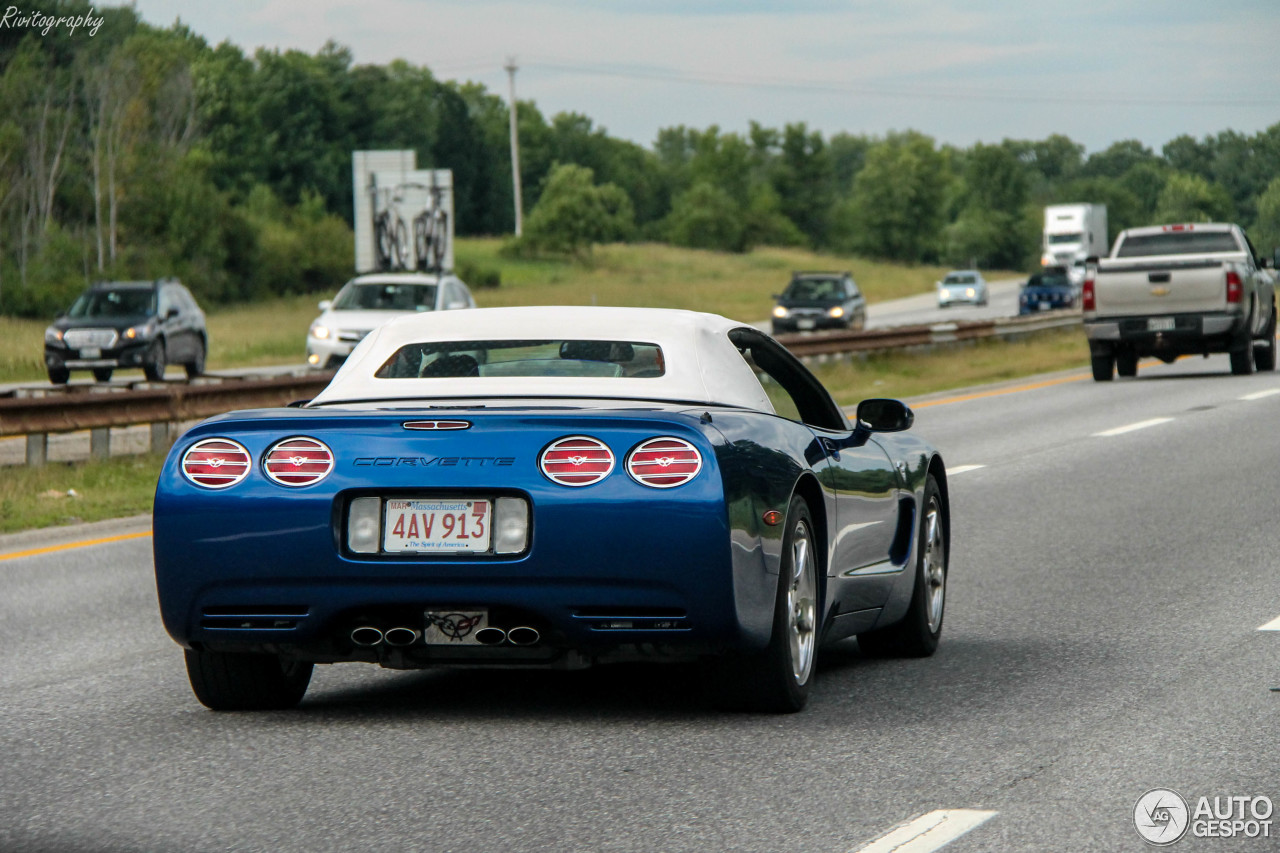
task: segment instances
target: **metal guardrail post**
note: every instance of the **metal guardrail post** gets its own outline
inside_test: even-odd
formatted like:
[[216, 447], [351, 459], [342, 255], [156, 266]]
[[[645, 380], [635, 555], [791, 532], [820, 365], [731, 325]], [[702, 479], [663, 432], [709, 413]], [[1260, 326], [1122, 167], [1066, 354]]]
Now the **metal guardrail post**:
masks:
[[47, 461], [48, 443], [48, 433], [33, 433], [26, 436], [26, 466], [36, 467], [45, 465]]
[[150, 423], [150, 451], [155, 454], [163, 454], [167, 452], [173, 440], [172, 435], [173, 431], [171, 422], [164, 421]]
[[110, 458], [110, 427], [93, 428], [90, 432], [90, 455], [92, 459], [98, 460]]

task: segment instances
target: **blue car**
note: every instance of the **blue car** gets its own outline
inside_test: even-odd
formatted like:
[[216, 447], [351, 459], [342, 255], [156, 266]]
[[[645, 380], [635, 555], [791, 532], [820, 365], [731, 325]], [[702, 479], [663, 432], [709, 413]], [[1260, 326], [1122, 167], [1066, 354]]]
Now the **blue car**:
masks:
[[705, 661], [718, 701], [731, 707], [793, 713], [806, 704], [820, 645], [853, 636], [869, 655], [925, 656], [935, 651], [943, 623], [950, 519], [945, 468], [935, 449], [908, 432], [914, 416], [897, 400], [864, 399], [852, 424], [809, 371], [766, 333], [721, 317], [684, 311], [582, 307], [492, 309], [413, 315], [385, 324], [366, 336], [321, 395], [298, 407], [236, 412], [205, 421], [182, 436], [164, 464], [154, 503], [154, 559], [161, 613], [168, 633], [184, 648], [191, 687], [201, 703], [218, 710], [285, 709], [301, 701], [316, 663], [364, 662], [398, 670], [443, 666], [575, 668], [626, 660]]
[[1077, 299], [1077, 287], [1071, 282], [1067, 269], [1060, 267], [1052, 267], [1031, 275], [1019, 293], [1019, 316], [1047, 310], [1054, 310], [1075, 307]]

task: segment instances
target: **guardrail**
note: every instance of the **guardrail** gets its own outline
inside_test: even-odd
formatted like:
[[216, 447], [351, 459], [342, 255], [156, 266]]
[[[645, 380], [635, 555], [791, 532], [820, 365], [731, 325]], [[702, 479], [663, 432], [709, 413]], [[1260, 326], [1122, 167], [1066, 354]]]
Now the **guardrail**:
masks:
[[130, 387], [100, 385], [88, 386], [67, 386], [54, 389], [19, 389], [12, 397], [0, 398], [0, 436], [27, 436], [26, 464], [41, 465], [47, 460], [48, 434], [90, 430], [91, 456], [102, 457], [109, 455], [109, 431], [112, 427], [151, 424], [151, 450], [163, 453], [173, 440], [171, 424], [200, 419], [238, 409], [282, 406], [299, 399], [311, 399], [328, 384], [333, 372], [310, 372], [302, 374], [252, 379], [219, 379], [204, 376], [191, 382], [139, 383]]
[[[26, 436], [26, 465], [43, 465], [48, 459], [48, 434], [90, 430], [90, 456], [97, 458], [109, 456], [110, 428], [151, 424], [151, 450], [164, 453], [175, 438], [173, 425], [239, 409], [283, 406], [295, 400], [312, 398], [326, 386], [334, 373], [310, 371], [302, 373], [262, 378], [231, 378], [201, 377], [190, 382], [137, 383], [131, 386], [106, 385], [21, 388], [8, 397], [0, 397], [0, 437]], [[984, 321], [965, 321], [858, 331], [781, 335], [777, 339], [797, 356], [806, 359], [946, 345], [986, 338], [1013, 338], [1041, 331], [1081, 325], [1079, 312], [1057, 311], [1040, 315]]]

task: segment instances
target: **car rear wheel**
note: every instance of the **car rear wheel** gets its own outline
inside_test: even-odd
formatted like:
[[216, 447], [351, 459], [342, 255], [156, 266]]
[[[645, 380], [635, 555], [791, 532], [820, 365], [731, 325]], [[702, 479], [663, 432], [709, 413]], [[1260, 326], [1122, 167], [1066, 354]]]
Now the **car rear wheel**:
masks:
[[1254, 362], [1258, 371], [1273, 371], [1276, 366], [1276, 338], [1277, 324], [1275, 307], [1273, 304], [1273, 310], [1266, 330], [1261, 338], [1254, 343]]
[[313, 671], [313, 664], [284, 660], [275, 654], [229, 653], [192, 650], [185, 650], [186, 666], [193, 691], [201, 703], [213, 710], [229, 711], [278, 710], [291, 708], [297, 705], [305, 693]]
[[1113, 381], [1116, 356], [1113, 351], [1109, 350], [1091, 353], [1091, 362], [1092, 374], [1095, 381]]
[[162, 340], [157, 340], [152, 346], [148, 353], [147, 360], [143, 366], [144, 374], [149, 381], [163, 381], [167, 362], [166, 346]]
[[1138, 371], [1138, 355], [1132, 350], [1126, 349], [1116, 352], [1116, 369], [1119, 376], [1124, 377], [1135, 377]]
[[804, 709], [814, 675], [820, 624], [818, 568], [818, 544], [814, 541], [811, 513], [804, 499], [796, 495], [791, 501], [787, 515], [771, 639], [764, 652], [729, 661], [718, 669], [722, 677], [713, 680], [718, 688], [717, 700], [730, 709], [779, 713], [793, 713]]
[[186, 373], [189, 379], [193, 379], [201, 375], [205, 372], [206, 357], [206, 346], [201, 340], [197, 345], [197, 349], [192, 361], [186, 363], [184, 366]]
[[1229, 352], [1231, 371], [1232, 375], [1249, 375], [1253, 373], [1255, 368], [1254, 357], [1254, 349], [1251, 342], [1246, 340], [1245, 344]]
[[935, 478], [929, 475], [924, 494], [924, 511], [918, 536], [915, 585], [906, 615], [900, 622], [882, 629], [858, 634], [858, 643], [863, 652], [876, 657], [927, 657], [935, 652], [939, 642], [945, 610], [945, 595], [948, 565], [948, 546], [945, 510]]

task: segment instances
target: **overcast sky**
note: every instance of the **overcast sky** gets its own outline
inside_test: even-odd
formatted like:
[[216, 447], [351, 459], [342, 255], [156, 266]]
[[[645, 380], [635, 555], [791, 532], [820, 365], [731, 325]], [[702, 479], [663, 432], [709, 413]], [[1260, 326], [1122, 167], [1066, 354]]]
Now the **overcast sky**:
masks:
[[506, 99], [505, 58], [515, 56], [517, 98], [534, 101], [547, 118], [559, 112], [580, 112], [611, 135], [651, 146], [659, 129], [679, 125], [744, 133], [752, 120], [774, 129], [799, 121], [828, 135], [840, 132], [877, 136], [910, 128], [958, 146], [1064, 134], [1094, 152], [1122, 139], [1137, 139], [1154, 150], [1183, 133], [1198, 139], [1230, 129], [1249, 135], [1280, 122], [1280, 3], [1276, 0], [1083, 0], [1073, 3], [984, 0], [965, 3], [936, 0], [334, 0], [137, 0], [136, 7], [147, 22], [164, 27], [179, 18], [212, 44], [228, 39], [250, 53], [260, 47], [317, 51], [328, 39], [350, 48], [357, 64], [383, 64], [398, 57], [430, 68], [438, 78], [477, 81]]

